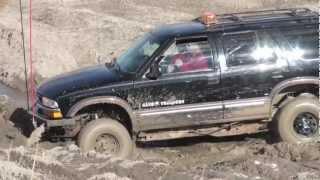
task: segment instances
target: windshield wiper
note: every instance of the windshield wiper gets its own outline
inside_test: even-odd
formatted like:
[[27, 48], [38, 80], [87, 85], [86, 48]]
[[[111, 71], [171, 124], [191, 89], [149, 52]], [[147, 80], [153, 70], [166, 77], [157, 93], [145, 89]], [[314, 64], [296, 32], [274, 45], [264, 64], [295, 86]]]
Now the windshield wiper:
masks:
[[121, 74], [123, 72], [120, 65], [115, 61], [114, 60], [113, 67], [115, 67], [116, 71], [120, 72]]
[[105, 63], [106, 67], [110, 67], [108, 68], [113, 67], [114, 67], [116, 63], [116, 60], [118, 59], [115, 58], [113, 59], [109, 62], [107, 62]]
[[106, 61], [105, 66], [109, 68], [114, 66], [114, 63], [112, 62], [107, 62]]

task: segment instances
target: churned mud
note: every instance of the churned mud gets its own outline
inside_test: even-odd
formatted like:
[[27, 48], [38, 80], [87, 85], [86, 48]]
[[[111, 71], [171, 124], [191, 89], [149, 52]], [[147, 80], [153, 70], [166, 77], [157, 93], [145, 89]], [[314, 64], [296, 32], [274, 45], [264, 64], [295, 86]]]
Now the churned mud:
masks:
[[[275, 144], [267, 144], [268, 134], [264, 133], [260, 134], [222, 138], [204, 137], [195, 137], [172, 140], [143, 143], [139, 143], [134, 156], [129, 160], [114, 159], [109, 156], [92, 152], [82, 154], [73, 141], [54, 143], [44, 141], [27, 146], [29, 141], [34, 142], [30, 133], [34, 130], [23, 109], [25, 96], [12, 89], [0, 84], [0, 180], [30, 179], [51, 180], [60, 179], [71, 180], [76, 179], [105, 180], [184, 180], [231, 179], [272, 179], [315, 180], [320, 179], [320, 144], [302, 145], [290, 145], [285, 143]], [[34, 0], [34, 7], [33, 25], [35, 34], [34, 39], [34, 54], [37, 82], [61, 73], [82, 67], [105, 62], [120, 54], [138, 36], [161, 24], [174, 23], [193, 19], [203, 12], [209, 10], [219, 13], [264, 9], [296, 7], [306, 7], [317, 9], [317, 1], [313, 0], [245, 0], [214, 1], [210, 0], [193, 1], [189, 0], [163, 0], [159, 1], [141, 0], [104, 0], [92, 1], [84, 0], [80, 1], [72, 0]], [[0, 0], [0, 82], [25, 91], [24, 74], [24, 68], [21, 45], [20, 19], [18, 1], [8, 0]], [[27, 17], [27, 1], [23, 1], [23, 16]]]
[[276, 144], [268, 144], [266, 141], [268, 134], [260, 134], [241, 136], [219, 138], [207, 137], [195, 137], [164, 141], [138, 143], [133, 157], [128, 160], [122, 160], [113, 158], [105, 154], [98, 154], [94, 152], [86, 153], [81, 153], [77, 146], [72, 141], [55, 143], [45, 142], [41, 142], [30, 147], [26, 146], [28, 139], [16, 128], [9, 123], [1, 128], [0, 135], [0, 179], [41, 179], [45, 180], [56, 179], [63, 179], [70, 180], [74, 179], [111, 180], [157, 180], [161, 179], [172, 180], [186, 180], [225, 179], [295, 179], [299, 180], [320, 179], [320, 144], [300, 145], [292, 145], [284, 143]]

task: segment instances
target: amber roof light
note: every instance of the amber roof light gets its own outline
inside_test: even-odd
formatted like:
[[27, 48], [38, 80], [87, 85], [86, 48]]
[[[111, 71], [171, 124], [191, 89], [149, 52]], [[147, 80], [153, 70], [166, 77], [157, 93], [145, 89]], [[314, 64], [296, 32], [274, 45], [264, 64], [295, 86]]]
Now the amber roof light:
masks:
[[217, 22], [217, 17], [214, 13], [210, 12], [205, 12], [201, 17], [201, 19], [200, 19], [202, 23], [208, 26], [212, 24], [218, 23]]

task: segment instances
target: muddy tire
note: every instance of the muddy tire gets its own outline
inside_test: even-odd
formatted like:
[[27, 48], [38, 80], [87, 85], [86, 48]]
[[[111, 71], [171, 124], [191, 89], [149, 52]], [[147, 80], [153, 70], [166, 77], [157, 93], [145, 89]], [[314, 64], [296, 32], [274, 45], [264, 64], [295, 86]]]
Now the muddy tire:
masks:
[[114, 120], [106, 118], [90, 121], [81, 131], [78, 138], [78, 145], [82, 151], [86, 152], [94, 150], [100, 153], [110, 154], [113, 156], [121, 158], [127, 158], [132, 154], [133, 150], [133, 143], [127, 129], [120, 123]]
[[319, 100], [314, 97], [305, 97], [301, 96], [296, 98], [284, 106], [277, 115], [275, 121], [275, 133], [276, 137], [279, 141], [283, 141], [297, 144], [314, 142], [319, 140], [319, 117], [320, 107]]

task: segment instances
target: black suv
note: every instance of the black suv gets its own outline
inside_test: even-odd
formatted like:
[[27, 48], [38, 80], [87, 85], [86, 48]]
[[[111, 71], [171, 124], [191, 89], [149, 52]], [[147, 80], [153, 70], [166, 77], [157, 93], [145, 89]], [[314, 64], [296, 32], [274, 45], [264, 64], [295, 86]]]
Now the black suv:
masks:
[[318, 35], [319, 14], [308, 9], [284, 9], [219, 15], [209, 14], [189, 22], [163, 26], [145, 35], [114, 62], [92, 67], [56, 77], [42, 84], [37, 91], [36, 117], [39, 123], [45, 123], [49, 137], [62, 138], [77, 137], [79, 146], [85, 151], [93, 150], [110, 153], [122, 157], [128, 157], [133, 149], [135, 141], [147, 140], [158, 137], [173, 137], [178, 134], [209, 134], [214, 136], [222, 132], [232, 134], [241, 128], [246, 134], [253, 129], [260, 130], [268, 128], [273, 133], [275, 138], [292, 143], [300, 143], [313, 142], [319, 140], [319, 42]]

